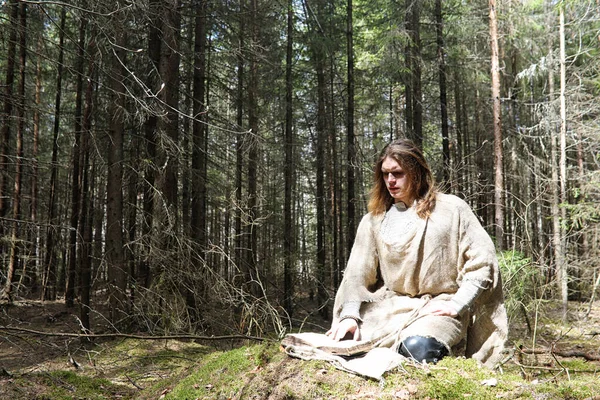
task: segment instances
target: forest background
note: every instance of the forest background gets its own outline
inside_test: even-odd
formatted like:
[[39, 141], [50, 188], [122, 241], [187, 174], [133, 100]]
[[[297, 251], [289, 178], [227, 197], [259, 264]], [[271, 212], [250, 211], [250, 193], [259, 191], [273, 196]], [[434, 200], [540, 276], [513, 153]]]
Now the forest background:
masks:
[[10, 303], [20, 299], [63, 300], [67, 309], [78, 309], [81, 329], [90, 329], [90, 315], [102, 314], [116, 332], [281, 335], [299, 327], [310, 329], [309, 316], [327, 322], [360, 217], [365, 213], [373, 161], [385, 143], [397, 137], [409, 137], [423, 148], [443, 189], [467, 200], [495, 241], [502, 265], [511, 315], [527, 316], [528, 299], [560, 299], [563, 318], [568, 317], [568, 300], [593, 302], [600, 282], [599, 248], [600, 220], [600, 4], [596, 1], [526, 1], [260, 0], [32, 1], [8, 0], [0, 2], [0, 241], [2, 301]]

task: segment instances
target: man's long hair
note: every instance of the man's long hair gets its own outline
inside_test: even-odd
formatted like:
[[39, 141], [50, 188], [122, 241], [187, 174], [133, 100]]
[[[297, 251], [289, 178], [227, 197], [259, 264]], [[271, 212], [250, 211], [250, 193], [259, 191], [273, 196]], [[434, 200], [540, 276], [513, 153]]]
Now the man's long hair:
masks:
[[417, 201], [416, 210], [419, 217], [426, 218], [430, 215], [435, 206], [436, 192], [435, 180], [427, 162], [424, 157], [422, 151], [411, 141], [407, 139], [398, 139], [388, 144], [382, 151], [375, 165], [374, 172], [374, 180], [370, 195], [368, 210], [374, 215], [379, 215], [386, 212], [394, 202], [394, 198], [389, 193], [384, 181], [384, 176], [381, 168], [384, 161], [387, 157], [394, 158], [406, 173], [409, 179], [409, 189], [414, 195]]

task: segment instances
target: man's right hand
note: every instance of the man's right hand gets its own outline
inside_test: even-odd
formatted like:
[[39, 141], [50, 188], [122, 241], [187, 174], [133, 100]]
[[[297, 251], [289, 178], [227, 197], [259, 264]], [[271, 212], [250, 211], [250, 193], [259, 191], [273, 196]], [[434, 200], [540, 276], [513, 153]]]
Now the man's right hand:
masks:
[[334, 340], [339, 341], [345, 337], [349, 333], [351, 333], [353, 337], [353, 340], [360, 341], [360, 330], [357, 321], [351, 318], [347, 318], [333, 324], [330, 330], [325, 334]]

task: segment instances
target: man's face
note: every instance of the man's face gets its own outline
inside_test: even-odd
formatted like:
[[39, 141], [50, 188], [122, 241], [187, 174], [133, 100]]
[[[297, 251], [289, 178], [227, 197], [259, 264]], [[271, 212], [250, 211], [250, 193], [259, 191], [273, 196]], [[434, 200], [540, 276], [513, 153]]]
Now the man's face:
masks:
[[390, 157], [386, 157], [381, 166], [381, 171], [383, 175], [383, 178], [389, 193], [394, 199], [395, 203], [401, 201], [406, 205], [410, 207], [414, 199], [411, 190], [408, 175], [399, 164], [396, 160]]

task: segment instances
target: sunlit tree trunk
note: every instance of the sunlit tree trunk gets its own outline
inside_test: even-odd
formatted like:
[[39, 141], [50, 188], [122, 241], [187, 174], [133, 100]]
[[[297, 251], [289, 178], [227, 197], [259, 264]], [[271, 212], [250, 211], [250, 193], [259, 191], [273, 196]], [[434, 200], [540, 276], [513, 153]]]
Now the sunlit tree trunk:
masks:
[[347, 141], [347, 164], [346, 168], [347, 180], [346, 229], [347, 252], [349, 253], [354, 243], [355, 232], [356, 228], [356, 201], [355, 178], [356, 156], [356, 148], [354, 126], [354, 48], [353, 25], [353, 5], [352, 0], [347, 0], [347, 24], [346, 28], [347, 42], [347, 89], [348, 93], [346, 133]]
[[[560, 203], [563, 204], [567, 201], [566, 194], [567, 175], [566, 166], [566, 105], [566, 99], [565, 95], [566, 89], [566, 61], [565, 38], [565, 29], [564, 2], [559, 6], [560, 14], [560, 122], [560, 159], [559, 163], [560, 175]], [[566, 234], [563, 223], [561, 226], [561, 246], [564, 252], [559, 264], [557, 261], [557, 273], [561, 296], [562, 304], [562, 316], [563, 320], [567, 321], [568, 301], [568, 277], [566, 261], [564, 255], [566, 248]], [[566, 221], [567, 216], [566, 211], [566, 206], [561, 207], [561, 217], [562, 221]]]
[[446, 183], [450, 183], [450, 158], [449, 135], [447, 100], [446, 69], [445, 60], [445, 49], [443, 31], [442, 0], [436, 0], [435, 4], [436, 28], [436, 34], [439, 81], [440, 102], [441, 120], [442, 145], [443, 163], [444, 167], [443, 178]]
[[[40, 130], [40, 109], [42, 101], [42, 65], [43, 59], [41, 50], [43, 47], [43, 34], [38, 37], [36, 48], [37, 53], [36, 70], [35, 97], [35, 104], [33, 116], [32, 164], [31, 168], [30, 191], [31, 200], [30, 207], [30, 219], [33, 224], [38, 223], [38, 196], [39, 166], [38, 160], [39, 156]], [[30, 231], [30, 241], [34, 256], [34, 269], [35, 273], [32, 274], [32, 291], [35, 292], [38, 288], [38, 282], [40, 263], [39, 259], [41, 254], [40, 246], [41, 238], [41, 230], [39, 226]]]
[[490, 33], [491, 55], [491, 75], [492, 81], [491, 86], [492, 96], [492, 100], [494, 143], [494, 163], [495, 179], [494, 183], [495, 219], [495, 223], [496, 245], [498, 250], [504, 250], [504, 187], [503, 164], [502, 127], [501, 117], [500, 76], [498, 34], [496, 0], [489, 0], [489, 17]]

